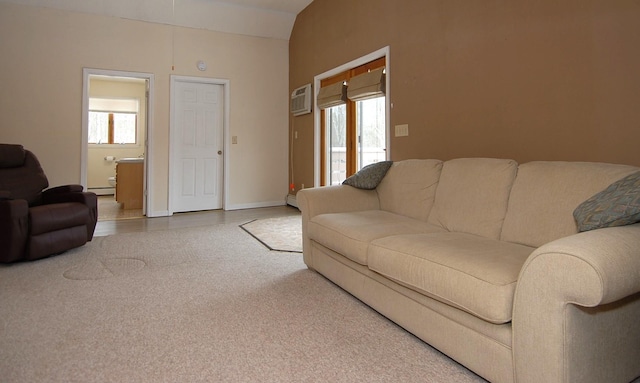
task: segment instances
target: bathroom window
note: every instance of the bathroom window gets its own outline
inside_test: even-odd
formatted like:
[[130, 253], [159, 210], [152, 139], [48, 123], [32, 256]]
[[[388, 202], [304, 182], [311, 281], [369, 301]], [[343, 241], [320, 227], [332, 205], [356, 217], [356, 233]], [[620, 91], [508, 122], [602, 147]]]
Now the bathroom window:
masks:
[[134, 99], [107, 99], [91, 98], [89, 109], [88, 140], [89, 144], [137, 144], [138, 131], [137, 127], [138, 101]]

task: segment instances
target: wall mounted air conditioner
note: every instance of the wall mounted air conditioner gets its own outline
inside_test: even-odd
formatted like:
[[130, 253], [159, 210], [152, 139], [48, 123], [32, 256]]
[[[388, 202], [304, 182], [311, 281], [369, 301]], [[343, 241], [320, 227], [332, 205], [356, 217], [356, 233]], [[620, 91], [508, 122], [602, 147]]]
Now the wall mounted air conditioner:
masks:
[[291, 95], [291, 113], [295, 116], [306, 114], [311, 112], [311, 83], [301, 87], [294, 90]]

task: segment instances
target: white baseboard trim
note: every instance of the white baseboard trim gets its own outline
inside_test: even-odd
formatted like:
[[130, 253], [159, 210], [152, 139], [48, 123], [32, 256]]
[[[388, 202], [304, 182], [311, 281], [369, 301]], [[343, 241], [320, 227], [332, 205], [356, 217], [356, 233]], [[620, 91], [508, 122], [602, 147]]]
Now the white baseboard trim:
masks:
[[286, 204], [284, 201], [268, 201], [266, 202], [262, 202], [243, 204], [232, 204], [225, 206], [224, 210], [238, 210], [245, 209], [262, 208], [269, 207], [282, 206]]
[[170, 216], [169, 211], [167, 210], [163, 211], [159, 211], [147, 212], [146, 216], [149, 218], [158, 217], [163, 217]]
[[296, 195], [288, 194], [286, 199], [286, 203], [289, 205], [290, 205], [299, 209], [299, 207], [297, 203], [297, 200]]
[[[274, 207], [287, 205], [289, 201], [272, 201], [243, 204], [239, 204], [229, 205], [225, 206], [224, 210], [230, 211], [231, 210], [238, 210], [259, 208]], [[168, 209], [164, 211], [157, 211], [147, 212], [146, 216], [150, 218], [155, 217], [161, 217], [170, 216]], [[291, 205], [293, 206], [297, 208], [297, 205]]]

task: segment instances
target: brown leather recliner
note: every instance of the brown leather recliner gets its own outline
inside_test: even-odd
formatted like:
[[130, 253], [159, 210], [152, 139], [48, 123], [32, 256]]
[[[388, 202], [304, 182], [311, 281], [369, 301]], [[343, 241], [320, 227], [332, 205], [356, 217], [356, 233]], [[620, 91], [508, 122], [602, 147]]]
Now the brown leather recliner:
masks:
[[97, 220], [97, 196], [90, 192], [83, 192], [82, 185], [68, 185], [47, 189], [49, 183], [38, 160], [33, 153], [24, 149], [22, 145], [0, 144], [0, 263], [35, 260], [61, 253], [72, 248], [81, 246], [92, 239]]

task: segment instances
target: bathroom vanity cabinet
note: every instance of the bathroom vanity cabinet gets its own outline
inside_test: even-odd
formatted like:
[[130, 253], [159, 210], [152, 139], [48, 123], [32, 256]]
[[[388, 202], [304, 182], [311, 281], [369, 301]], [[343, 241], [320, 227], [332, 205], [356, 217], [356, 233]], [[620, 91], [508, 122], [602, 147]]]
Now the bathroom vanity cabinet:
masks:
[[122, 204], [124, 209], [142, 209], [143, 205], [143, 161], [133, 162], [127, 162], [123, 161], [116, 164], [116, 201]]

